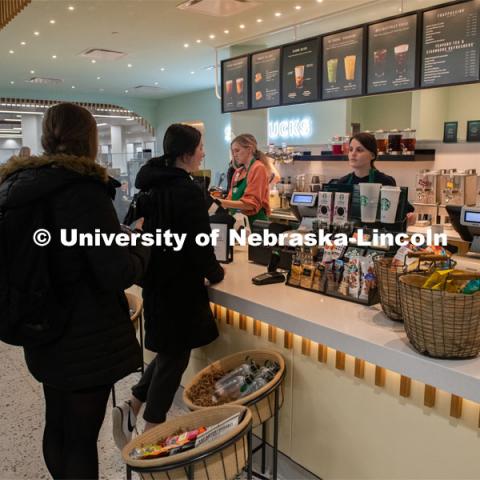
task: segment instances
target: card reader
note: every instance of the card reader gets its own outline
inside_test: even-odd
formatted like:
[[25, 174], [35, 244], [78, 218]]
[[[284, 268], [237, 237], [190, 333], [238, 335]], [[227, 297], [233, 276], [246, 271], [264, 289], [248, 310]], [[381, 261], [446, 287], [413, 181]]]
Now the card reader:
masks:
[[276, 271], [278, 267], [280, 260], [280, 252], [277, 250], [272, 250], [270, 261], [268, 267], [268, 271], [253, 278], [252, 277], [252, 282], [256, 285], [265, 285], [285, 282], [285, 275], [282, 273]]

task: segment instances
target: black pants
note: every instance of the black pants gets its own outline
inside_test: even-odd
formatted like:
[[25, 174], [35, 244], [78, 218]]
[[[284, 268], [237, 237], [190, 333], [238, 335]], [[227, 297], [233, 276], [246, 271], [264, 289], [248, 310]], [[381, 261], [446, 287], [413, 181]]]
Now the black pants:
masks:
[[44, 384], [43, 386], [46, 406], [46, 421], [43, 439], [43, 451], [45, 462], [50, 473], [54, 479], [98, 479], [98, 463], [97, 442], [100, 429], [104, 419], [111, 386], [104, 386], [73, 392], [61, 390]]
[[143, 417], [147, 422], [154, 423], [163, 423], [166, 419], [167, 413], [173, 402], [175, 394], [179, 387], [182, 376], [188, 365], [190, 356], [191, 350], [185, 350], [172, 353], [158, 353], [154, 360], [150, 363], [138, 384], [132, 388], [132, 393], [134, 397], [143, 402], [147, 402]]

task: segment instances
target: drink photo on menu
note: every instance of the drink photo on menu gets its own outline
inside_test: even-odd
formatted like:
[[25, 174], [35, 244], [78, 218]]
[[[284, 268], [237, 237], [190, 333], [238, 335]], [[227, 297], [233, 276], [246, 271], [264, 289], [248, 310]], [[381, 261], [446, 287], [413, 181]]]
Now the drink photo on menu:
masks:
[[224, 93], [222, 106], [224, 112], [229, 112], [245, 110], [248, 108], [248, 82], [245, 81], [249, 74], [248, 56], [227, 60], [222, 62], [222, 78]]
[[418, 17], [416, 13], [369, 25], [368, 48], [368, 68], [367, 93], [373, 93], [400, 91], [414, 88], [416, 84], [416, 48]]
[[322, 42], [323, 67], [322, 96], [324, 100], [357, 96], [363, 94], [363, 69], [364, 47], [365, 29], [362, 27], [331, 34], [323, 37]]
[[280, 72], [281, 48], [275, 48], [270, 50], [258, 52], [252, 55], [251, 60], [251, 75], [252, 93], [251, 102], [252, 108], [263, 108], [276, 106], [280, 105]]

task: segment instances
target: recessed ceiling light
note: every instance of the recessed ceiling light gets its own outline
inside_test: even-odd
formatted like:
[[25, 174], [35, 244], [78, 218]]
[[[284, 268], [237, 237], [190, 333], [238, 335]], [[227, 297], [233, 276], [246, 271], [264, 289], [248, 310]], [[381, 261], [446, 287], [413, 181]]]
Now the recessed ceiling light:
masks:
[[244, 24], [240, 24], [239, 27], [241, 29], [245, 29], [245, 25]]
[[209, 37], [210, 39], [214, 39], [215, 37], [215, 35], [214, 34], [210, 34]]
[[36, 31], [34, 31], [34, 35], [37, 36], [41, 35], [40, 34], [40, 32]]
[[184, 48], [188, 48], [189, 46], [188, 42], [187, 44], [186, 42], [184, 45]]
[[280, 12], [275, 12], [275, 14], [273, 14], [277, 17], [279, 17], [283, 14]]
[[191, 75], [195, 74], [195, 71], [191, 71], [190, 74], [193, 74]]
[[128, 64], [127, 66], [128, 68], [132, 68], [134, 66], [132, 64]]
[[95, 58], [94, 60], [93, 58], [91, 61], [92, 64], [95, 64], [96, 62]]
[[255, 21], [257, 21], [257, 23], [262, 23], [263, 21], [263, 19], [259, 18]]
[[71, 88], [74, 89], [76, 88], [75, 85], [72, 85]]
[[55, 24], [57, 22], [53, 19], [52, 19], [48, 22], [51, 24]]
[[125, 89], [125, 93], [128, 93], [130, 91], [126, 90]]
[[297, 10], [301, 10], [302, 8], [302, 6], [300, 5], [296, 5], [295, 8]]
[[35, 71], [34, 70], [30, 70], [30, 74], [33, 74], [31, 75], [35, 74]]
[[75, 7], [71, 5], [68, 7], [69, 12], [70, 11], [74, 11], [75, 9]]
[[163, 72], [164, 70], [165, 72], [165, 68], [163, 66], [160, 70]]
[[316, 0], [317, 2], [318, 3], [322, 3], [324, 1], [322, 0]]
[[224, 30], [225, 35], [226, 34], [229, 34], [229, 30], [227, 29], [228, 30]]
[[102, 92], [104, 91], [104, 88], [100, 88], [99, 91]]
[[56, 59], [58, 57], [56, 55], [52, 55], [52, 59]]
[[98, 75], [97, 80], [101, 80], [101, 77], [99, 76]]
[[9, 54], [14, 54], [15, 53], [14, 50], [9, 50]]
[[27, 44], [25, 43], [27, 42], [23, 41], [19, 43], [21, 44], [20, 45], [24, 46]]
[[201, 39], [198, 39], [197, 38], [196, 43], [200, 44], [198, 43], [201, 43]]
[[154, 85], [158, 85], [160, 83], [158, 82], [154, 82]]
[[10, 84], [13, 85], [14, 85], [15, 82], [14, 81], [10, 81]]

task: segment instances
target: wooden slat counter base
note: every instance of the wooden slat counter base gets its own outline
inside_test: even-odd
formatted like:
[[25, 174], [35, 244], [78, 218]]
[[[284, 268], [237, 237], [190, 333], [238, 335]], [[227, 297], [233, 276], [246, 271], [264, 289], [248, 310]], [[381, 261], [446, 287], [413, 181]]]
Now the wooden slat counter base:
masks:
[[458, 360], [439, 360], [420, 355], [410, 346], [402, 324], [391, 321], [384, 315], [379, 305], [369, 307], [289, 287], [283, 284], [256, 286], [251, 283], [251, 278], [263, 272], [264, 267], [248, 263], [245, 249], [235, 251], [235, 261], [225, 266], [226, 274], [224, 281], [209, 288], [210, 300], [215, 303], [284, 330], [285, 348], [292, 348], [293, 342], [291, 334], [295, 334], [349, 355], [393, 371], [412, 379], [467, 399], [480, 403], [480, 359]]

